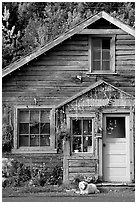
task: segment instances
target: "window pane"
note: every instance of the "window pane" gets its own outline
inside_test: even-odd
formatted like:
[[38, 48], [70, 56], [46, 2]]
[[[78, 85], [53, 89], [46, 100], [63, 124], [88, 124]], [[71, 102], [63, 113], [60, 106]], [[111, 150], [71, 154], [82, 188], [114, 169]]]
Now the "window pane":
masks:
[[110, 60], [110, 51], [106, 50], [103, 50], [102, 57], [103, 60]]
[[93, 61], [93, 70], [100, 70], [101, 68], [101, 62], [99, 61]]
[[93, 60], [101, 60], [101, 51], [99, 50], [96, 51], [95, 49], [93, 52]]
[[42, 123], [40, 126], [40, 133], [43, 134], [50, 134], [50, 123]]
[[41, 135], [40, 138], [40, 146], [50, 146], [50, 135], [46, 136], [48, 135]]
[[108, 61], [103, 61], [102, 64], [102, 70], [110, 70], [110, 62]]
[[39, 123], [31, 123], [30, 126], [30, 134], [39, 134]]
[[106, 128], [107, 132], [106, 137], [111, 138], [125, 138], [125, 117], [107, 117], [106, 120]]
[[39, 120], [43, 123], [51, 121], [50, 120], [50, 110], [42, 110], [41, 113], [41, 120]]
[[102, 42], [102, 49], [110, 49], [110, 39], [103, 39]]
[[92, 135], [92, 120], [83, 120], [83, 134], [86, 135]]
[[91, 152], [92, 150], [92, 137], [90, 136], [84, 136], [83, 139], [83, 152]]
[[81, 135], [81, 120], [73, 120], [72, 123], [72, 131], [74, 135]]
[[19, 147], [29, 146], [29, 136], [27, 135], [19, 135]]
[[22, 122], [27, 122], [25, 123], [29, 122], [29, 111], [25, 111], [23, 110], [19, 112], [19, 121]]
[[93, 39], [93, 47], [96, 48], [101, 48], [101, 40], [99, 39]]
[[30, 114], [30, 121], [34, 123], [35, 122], [39, 122], [39, 111], [33, 110], [35, 111], [31, 111]]
[[29, 134], [29, 124], [25, 123], [20, 123], [19, 126], [19, 134]]
[[30, 146], [39, 146], [39, 136], [37, 135], [31, 135], [30, 138]]
[[82, 144], [81, 137], [73, 137], [73, 152], [81, 152], [82, 150]]

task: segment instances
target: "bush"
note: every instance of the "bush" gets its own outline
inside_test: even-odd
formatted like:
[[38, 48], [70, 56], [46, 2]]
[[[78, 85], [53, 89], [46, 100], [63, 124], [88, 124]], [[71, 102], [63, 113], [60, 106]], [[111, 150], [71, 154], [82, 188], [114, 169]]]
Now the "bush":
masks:
[[[62, 183], [63, 177], [63, 171], [62, 167], [58, 166], [58, 165], [53, 168], [48, 169], [45, 164], [41, 165], [40, 167], [34, 166], [28, 167], [30, 166], [25, 166], [24, 164], [13, 159], [3, 158], [2, 174], [3, 176], [3, 187], [9, 186], [13, 186], [13, 187], [26, 185], [31, 186], [43, 186], [47, 184], [48, 185], [59, 185]], [[6, 180], [6, 182], [4, 178], [8, 178]]]
[[12, 127], [9, 125], [3, 124], [2, 129], [2, 150], [3, 152], [7, 152], [11, 151], [12, 147], [13, 136], [12, 131]]
[[57, 165], [58, 166], [55, 166], [50, 174], [50, 176], [46, 183], [52, 185], [58, 185], [62, 184], [63, 176], [63, 168]]

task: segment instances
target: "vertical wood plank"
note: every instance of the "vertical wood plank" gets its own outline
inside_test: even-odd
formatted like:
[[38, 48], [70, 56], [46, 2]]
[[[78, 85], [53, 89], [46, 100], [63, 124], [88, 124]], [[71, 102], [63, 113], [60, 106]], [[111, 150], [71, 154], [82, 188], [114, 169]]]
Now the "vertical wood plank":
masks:
[[14, 149], [17, 149], [18, 145], [18, 136], [17, 123], [18, 112], [17, 108], [15, 108], [14, 113]]
[[88, 60], [89, 68], [89, 72], [93, 71], [91, 70], [92, 68], [92, 63], [91, 65], [92, 61], [92, 50], [91, 52], [92, 48], [91, 50], [92, 46], [91, 44], [92, 42], [91, 38], [89, 35], [88, 42]]
[[134, 180], [134, 149], [133, 134], [133, 127], [134, 129], [133, 120], [133, 116], [134, 118], [133, 114], [134, 116], [133, 111], [131, 106], [130, 109], [130, 128], [129, 126], [130, 130], [130, 137], [129, 141], [130, 149], [130, 177], [131, 181]]
[[63, 183], [67, 182], [69, 179], [69, 163], [68, 156], [64, 156], [63, 159]]

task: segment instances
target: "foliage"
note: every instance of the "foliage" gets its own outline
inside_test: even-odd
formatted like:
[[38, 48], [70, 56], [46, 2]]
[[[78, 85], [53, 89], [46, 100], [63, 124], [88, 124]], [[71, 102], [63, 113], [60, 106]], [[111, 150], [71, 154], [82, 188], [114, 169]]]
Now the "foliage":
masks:
[[17, 186], [23, 186], [25, 185], [31, 187], [41, 186], [48, 185], [59, 185], [62, 183], [63, 175], [63, 168], [57, 165], [53, 167], [50, 168], [50, 169], [45, 166], [47, 165], [44, 164], [40, 166], [39, 167], [34, 165], [32, 166], [27, 166], [22, 163], [17, 161], [13, 159], [9, 159], [5, 158], [4, 160], [3, 158], [3, 163], [2, 174], [3, 178], [8, 178], [3, 181], [3, 187], [10, 186], [14, 187]]
[[4, 107], [3, 109], [2, 120], [2, 151], [5, 152], [11, 151], [11, 149], [13, 145], [13, 128], [11, 122], [11, 111], [8, 107]]
[[131, 26], [134, 27], [135, 17], [135, 2], [3, 2], [2, 7], [2, 12], [3, 16], [2, 19], [2, 30], [3, 40], [2, 44], [3, 58], [3, 67], [23, 56], [37, 47], [42, 46], [47, 42], [65, 32], [72, 27], [76, 25], [81, 21], [103, 10]]

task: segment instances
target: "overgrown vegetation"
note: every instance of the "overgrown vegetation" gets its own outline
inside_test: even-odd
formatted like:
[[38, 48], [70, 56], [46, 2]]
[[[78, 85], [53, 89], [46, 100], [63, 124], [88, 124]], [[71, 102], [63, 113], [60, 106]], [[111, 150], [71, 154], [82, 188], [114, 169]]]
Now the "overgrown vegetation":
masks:
[[47, 42], [58, 36], [77, 24], [81, 21], [103, 10], [109, 13], [113, 16], [117, 18], [131, 26], [134, 27], [135, 23], [135, 2], [3, 2], [2, 7], [2, 48], [3, 62], [2, 60], [3, 67], [7, 66], [7, 65], [32, 51], [36, 48], [43, 46]]
[[32, 166], [25, 166], [24, 164], [13, 159], [4, 159], [3, 162], [2, 175], [5, 179], [3, 183], [3, 187], [12, 186], [10, 187], [24, 186], [33, 187], [49, 185], [60, 185], [62, 184], [63, 176], [63, 171], [62, 167], [57, 165], [48, 169], [45, 164], [44, 164], [39, 167], [34, 165]]

